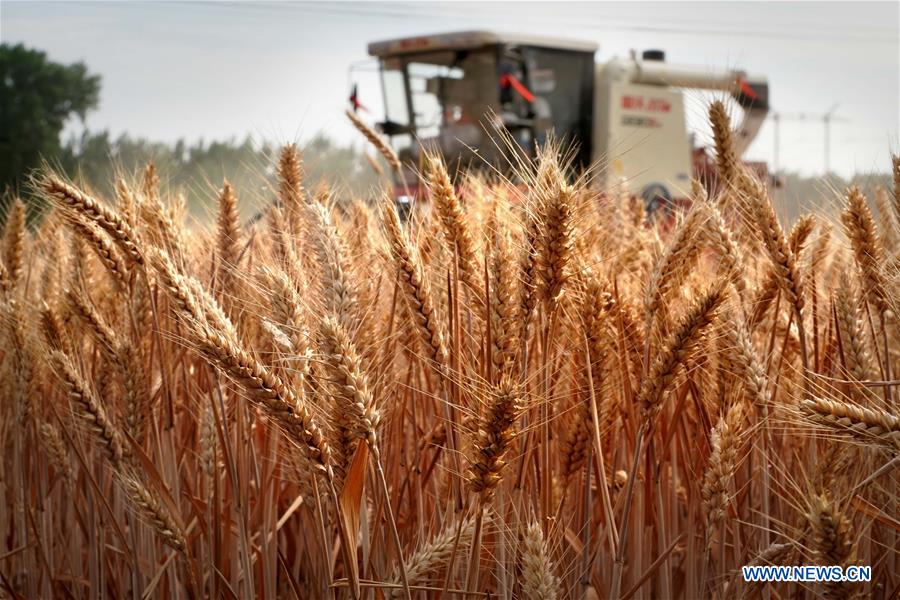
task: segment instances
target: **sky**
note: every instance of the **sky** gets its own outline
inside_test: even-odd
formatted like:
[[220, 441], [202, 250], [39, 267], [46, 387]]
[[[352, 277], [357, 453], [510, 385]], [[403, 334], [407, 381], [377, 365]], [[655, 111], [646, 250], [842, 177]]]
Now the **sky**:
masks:
[[[407, 3], [370, 2], [312, 3], [286, 2], [53, 2], [0, 0], [0, 40], [45, 50], [52, 60], [65, 63], [83, 60], [91, 71], [102, 76], [101, 105], [87, 118], [86, 127], [163, 141], [232, 138], [279, 142], [302, 141], [322, 132], [343, 143], [361, 143], [344, 116], [351, 80], [358, 83], [361, 100], [373, 110], [372, 121], [381, 117], [380, 89], [374, 64], [366, 54], [369, 41], [455, 30], [483, 29], [567, 37], [599, 43], [598, 62], [648, 48], [662, 48], [671, 62], [713, 69], [738, 68], [768, 77], [772, 108], [786, 115], [781, 126], [780, 167], [809, 176], [824, 171], [824, 126], [819, 116], [835, 107], [831, 136], [831, 166], [840, 176], [889, 170], [889, 153], [900, 149], [900, 2], [501, 2]], [[708, 94], [687, 91], [688, 122], [703, 141], [709, 138], [704, 116]], [[775, 149], [772, 123], [767, 122], [745, 157], [772, 163]], [[805, 114], [804, 121], [786, 118]], [[68, 132], [81, 130], [76, 122]]]

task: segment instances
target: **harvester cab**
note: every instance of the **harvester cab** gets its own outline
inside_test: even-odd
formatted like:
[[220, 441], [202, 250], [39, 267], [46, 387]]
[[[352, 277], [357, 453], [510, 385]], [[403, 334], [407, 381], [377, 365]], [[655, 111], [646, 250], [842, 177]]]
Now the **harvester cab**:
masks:
[[[488, 32], [464, 32], [371, 43], [368, 52], [380, 60], [386, 118], [380, 125], [403, 162], [416, 164], [422, 148], [438, 148], [449, 160], [469, 165], [475, 162], [496, 163], [503, 150], [487, 140], [489, 126], [502, 124], [520, 146], [528, 151], [551, 131], [570, 140], [590, 139], [596, 44], [537, 38], [502, 36]], [[584, 165], [590, 161], [589, 148], [583, 148], [579, 161]]]
[[[419, 164], [424, 149], [438, 148], [453, 166], [477, 168], [490, 165], [503, 171], [514, 151], [529, 154], [551, 134], [574, 148], [574, 166], [581, 169], [599, 160], [602, 174], [624, 184], [630, 193], [643, 198], [650, 204], [675, 202], [689, 191], [691, 175], [707, 176], [710, 162], [703, 149], [693, 148], [685, 121], [683, 88], [718, 90], [730, 94], [745, 113], [734, 134], [743, 153], [758, 131], [768, 110], [768, 87], [764, 78], [751, 78], [739, 71], [711, 72], [707, 69], [667, 65], [661, 51], [648, 51], [641, 56], [595, 64], [597, 43], [483, 31], [468, 31], [374, 42], [368, 46], [369, 54], [379, 59], [385, 115], [379, 126], [406, 167], [399, 185], [416, 190], [414, 170]], [[512, 148], [490, 137], [497, 127], [505, 131]]]

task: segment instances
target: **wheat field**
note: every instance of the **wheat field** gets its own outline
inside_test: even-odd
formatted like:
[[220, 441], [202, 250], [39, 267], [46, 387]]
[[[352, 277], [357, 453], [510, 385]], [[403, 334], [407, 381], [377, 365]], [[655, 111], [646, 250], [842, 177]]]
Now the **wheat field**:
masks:
[[[711, 108], [719, 176], [712, 188], [695, 182], [691, 207], [667, 218], [650, 215], [618, 186], [598, 191], [590, 176], [571, 173], [561, 146], [551, 143], [517, 166], [519, 185], [488, 175], [465, 175], [456, 186], [439, 154], [429, 154], [421, 175], [428, 192], [403, 219], [386, 191], [369, 201], [340, 199], [328, 188], [304, 189], [302, 160], [295, 146], [284, 146], [276, 166], [279, 186], [261, 220], [243, 224], [238, 217], [239, 193], [225, 181], [218, 196], [218, 216], [210, 227], [187, 227], [177, 194], [166, 190], [153, 166], [116, 182], [116, 198], [100, 199], [49, 168], [34, 176], [34, 190], [52, 208], [30, 229], [22, 202], [13, 203], [4, 230], [0, 269], [0, 576], [1, 598], [502, 598], [544, 599], [893, 597], [900, 588], [900, 412], [898, 406], [900, 359], [900, 159], [893, 158], [894, 189], [873, 197], [875, 212], [858, 189], [842, 190], [839, 220], [809, 213], [785, 230], [762, 183], [744, 171], [733, 153], [725, 108], [717, 102]], [[744, 583], [739, 567], [754, 564], [872, 566], [870, 583]], [[402, 166], [381, 139], [358, 119], [356, 123], [394, 170]]]

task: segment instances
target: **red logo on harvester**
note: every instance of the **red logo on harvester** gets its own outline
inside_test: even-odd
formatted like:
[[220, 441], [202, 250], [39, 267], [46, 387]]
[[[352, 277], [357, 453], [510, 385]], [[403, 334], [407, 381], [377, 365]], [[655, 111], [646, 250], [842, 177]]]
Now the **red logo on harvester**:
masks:
[[635, 110], [654, 113], [667, 113], [671, 111], [671, 105], [669, 101], [661, 98], [650, 98], [641, 96], [627, 95], [622, 96], [622, 108], [630, 110]]

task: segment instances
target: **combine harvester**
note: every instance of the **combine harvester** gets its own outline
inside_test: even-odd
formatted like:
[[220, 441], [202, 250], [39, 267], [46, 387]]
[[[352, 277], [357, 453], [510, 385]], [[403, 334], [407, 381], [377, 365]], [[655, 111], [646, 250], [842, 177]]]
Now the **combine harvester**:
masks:
[[[369, 54], [379, 59], [385, 116], [378, 125], [406, 166], [396, 189], [417, 190], [413, 167], [419, 164], [422, 148], [439, 148], [450, 164], [466, 167], [509, 164], [508, 150], [489, 139], [492, 124], [503, 127], [527, 155], [549, 135], [576, 145], [575, 168], [585, 168], [596, 161], [604, 166], [600, 175], [624, 181], [630, 194], [644, 199], [649, 209], [677, 204], [687, 198], [692, 175], [711, 183], [712, 163], [704, 148], [695, 147], [685, 121], [683, 90], [716, 90], [730, 95], [743, 110], [743, 117], [733, 134], [737, 152], [740, 157], [758, 133], [769, 110], [767, 79], [735, 70], [715, 72], [704, 68], [668, 64], [661, 50], [646, 50], [642, 55], [596, 63], [597, 43], [479, 31], [468, 31], [389, 40], [369, 44]], [[355, 85], [351, 100], [354, 110], [360, 106]], [[753, 164], [752, 168], [765, 177], [765, 164]]]

